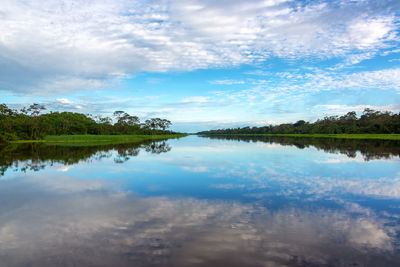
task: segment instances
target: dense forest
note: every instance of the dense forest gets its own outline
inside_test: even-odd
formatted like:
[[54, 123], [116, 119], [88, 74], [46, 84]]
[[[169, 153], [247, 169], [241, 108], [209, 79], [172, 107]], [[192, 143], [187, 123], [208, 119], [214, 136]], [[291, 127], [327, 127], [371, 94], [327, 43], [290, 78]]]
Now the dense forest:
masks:
[[289, 123], [277, 125], [269, 125], [261, 127], [249, 127], [213, 130], [200, 132], [198, 134], [208, 135], [235, 134], [362, 134], [360, 133], [369, 134], [396, 134], [400, 133], [400, 113], [398, 114], [386, 111], [382, 112], [366, 108], [358, 118], [356, 112], [352, 111], [342, 116], [332, 116], [317, 120], [316, 122], [312, 123], [300, 120], [295, 123]]
[[263, 136], [229, 135], [210, 135], [206, 138], [221, 140], [231, 140], [243, 142], [261, 142], [271, 144], [278, 144], [284, 146], [294, 146], [300, 149], [311, 147], [330, 153], [336, 154], [338, 153], [343, 154], [351, 158], [355, 158], [359, 152], [365, 161], [377, 159], [389, 159], [393, 157], [400, 157], [400, 141], [394, 140], [366, 140], [348, 139], [326, 138], [307, 138], [287, 136]]
[[15, 140], [25, 140], [40, 139], [48, 135], [65, 135], [84, 134], [103, 135], [134, 134], [142, 134], [146, 135], [153, 134], [170, 134], [173, 132], [166, 130], [172, 125], [169, 120], [157, 118], [153, 118], [146, 120], [141, 124], [139, 117], [130, 115], [123, 111], [114, 111], [113, 118], [70, 112], [45, 112], [46, 108], [42, 105], [34, 103], [28, 107], [20, 110], [14, 110], [10, 108], [5, 104], [0, 104], [0, 143]]

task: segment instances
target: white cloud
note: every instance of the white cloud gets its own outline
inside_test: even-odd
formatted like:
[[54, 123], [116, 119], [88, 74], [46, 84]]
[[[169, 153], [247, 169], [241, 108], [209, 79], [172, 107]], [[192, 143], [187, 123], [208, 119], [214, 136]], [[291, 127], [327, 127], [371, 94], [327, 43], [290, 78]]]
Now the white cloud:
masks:
[[210, 185], [211, 188], [224, 189], [240, 189], [245, 188], [245, 185], [243, 184], [214, 184]]
[[[232, 66], [266, 60], [273, 56], [284, 58], [298, 59], [306, 57], [321, 58], [343, 57], [354, 53], [374, 53], [379, 49], [391, 49], [398, 40], [396, 18], [392, 2], [382, 3], [376, 1], [348, 2], [339, 1], [301, 4], [286, 0], [266, 1], [261, 0], [220, 2], [195, 0], [185, 1], [175, 0], [166, 2], [161, 0], [149, 2], [120, 0], [82, 1], [78, 0], [36, 1], [4, 0], [0, 8], [0, 90], [41, 94], [68, 92], [78, 90], [108, 87], [135, 72], [144, 71], [190, 70], [213, 67]], [[355, 59], [349, 61], [358, 62], [363, 58]]]
[[209, 97], [199, 96], [191, 96], [193, 97], [188, 97], [181, 100], [181, 102], [186, 103], [205, 103], [209, 102], [210, 98]]
[[59, 98], [61, 99], [56, 99], [56, 101], [57, 101], [64, 104], [73, 104], [73, 102], [65, 98]]
[[186, 171], [197, 173], [206, 172], [208, 171], [208, 167], [204, 166], [195, 166], [193, 167], [189, 166], [185, 166], [181, 168], [184, 169]]
[[[251, 72], [246, 74], [253, 75], [263, 75], [262, 79], [249, 78], [246, 82], [253, 85], [252, 87], [240, 90], [218, 91], [214, 92], [215, 95], [224, 99], [228, 99], [234, 103], [255, 102], [266, 102], [274, 104], [283, 103], [291, 103], [307, 94], [326, 91], [341, 91], [354, 90], [354, 91], [367, 89], [376, 90], [391, 90], [400, 91], [400, 68], [387, 69], [371, 71], [363, 71], [352, 73], [346, 73], [334, 71], [324, 71], [320, 69], [315, 69], [305, 72], [301, 72], [297, 70], [290, 72], [267, 73], [263, 72]], [[397, 105], [390, 105], [386, 106], [376, 107], [376, 109], [389, 108], [394, 111], [398, 109]], [[368, 105], [359, 105], [357, 111], [363, 107], [368, 107]], [[343, 108], [348, 108], [344, 105]]]
[[344, 114], [350, 111], [355, 111], [359, 114], [361, 113], [367, 108], [375, 110], [385, 111], [400, 112], [400, 105], [398, 105], [393, 104], [393, 105], [378, 106], [366, 105], [358, 105], [354, 106], [346, 105], [317, 105], [314, 107], [323, 112], [327, 112], [326, 111], [330, 112], [334, 111], [337, 114]]
[[359, 90], [360, 89], [400, 90], [400, 68], [393, 68], [391, 69], [387, 69], [371, 71], [363, 71], [352, 73], [326, 72], [327, 71], [318, 70], [301, 75], [298, 75], [298, 79], [303, 82], [296, 84], [290, 84], [276, 87], [281, 91], [285, 91], [289, 90], [298, 91], [325, 91], [345, 89]]
[[362, 17], [360, 18], [356, 18], [353, 23], [349, 25], [348, 29], [349, 37], [350, 37], [349, 41], [351, 41], [353, 45], [361, 50], [367, 47], [367, 48], [374, 47], [381, 42], [381, 40], [391, 34], [391, 24], [394, 20], [393, 18], [389, 17], [374, 18], [368, 19]]
[[225, 85], [230, 85], [245, 84], [245, 82], [241, 80], [214, 80], [216, 81], [211, 81], [212, 84]]
[[60, 98], [53, 102], [47, 102], [46, 104], [52, 108], [57, 110], [60, 109], [69, 109], [73, 110], [75, 109], [82, 110], [83, 108], [83, 106], [75, 103], [72, 101], [66, 98]]

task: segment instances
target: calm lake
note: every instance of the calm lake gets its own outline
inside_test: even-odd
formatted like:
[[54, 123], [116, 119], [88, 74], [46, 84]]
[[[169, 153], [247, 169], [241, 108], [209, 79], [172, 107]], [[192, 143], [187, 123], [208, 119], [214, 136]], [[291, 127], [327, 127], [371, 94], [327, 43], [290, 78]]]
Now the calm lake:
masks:
[[249, 266], [400, 266], [400, 143], [395, 141], [370, 141], [293, 138], [237, 138], [188, 136], [183, 138], [151, 143], [92, 146], [59, 146], [28, 144], [0, 147], [0, 266]]

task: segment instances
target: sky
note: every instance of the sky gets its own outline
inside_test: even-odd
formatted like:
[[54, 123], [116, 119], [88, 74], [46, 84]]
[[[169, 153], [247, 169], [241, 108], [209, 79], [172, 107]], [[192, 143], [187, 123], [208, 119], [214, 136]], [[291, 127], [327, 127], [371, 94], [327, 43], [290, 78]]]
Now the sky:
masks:
[[400, 0], [342, 0], [320, 1], [252, 0], [248, 1], [230, 0], [157, 0], [151, 1], [115, 0], [0, 0], [0, 102], [17, 109], [32, 103], [42, 103], [51, 111], [68, 111], [109, 116], [116, 110], [123, 110], [144, 120], [153, 117], [167, 118], [173, 122], [172, 130], [191, 132], [221, 128], [285, 123], [304, 119], [311, 122], [324, 116], [341, 115], [354, 110], [360, 115], [365, 108], [400, 112]]

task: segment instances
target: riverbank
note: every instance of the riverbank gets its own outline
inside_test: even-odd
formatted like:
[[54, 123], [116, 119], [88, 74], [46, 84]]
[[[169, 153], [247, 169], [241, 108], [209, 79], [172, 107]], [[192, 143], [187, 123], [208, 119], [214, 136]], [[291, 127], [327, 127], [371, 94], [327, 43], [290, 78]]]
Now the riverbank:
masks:
[[400, 140], [400, 134], [210, 134], [208, 135], [203, 135], [206, 136], [255, 136], [274, 137], [278, 136], [285, 137], [295, 137], [316, 138], [326, 138], [349, 139], [364, 139], [387, 140]]
[[172, 134], [168, 135], [69, 135], [51, 136], [47, 136], [43, 139], [39, 140], [23, 140], [11, 141], [10, 143], [18, 144], [21, 143], [35, 143], [58, 144], [109, 144], [132, 143], [136, 143], [138, 142], [164, 140], [174, 138], [180, 138], [186, 136], [185, 134]]

